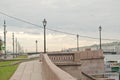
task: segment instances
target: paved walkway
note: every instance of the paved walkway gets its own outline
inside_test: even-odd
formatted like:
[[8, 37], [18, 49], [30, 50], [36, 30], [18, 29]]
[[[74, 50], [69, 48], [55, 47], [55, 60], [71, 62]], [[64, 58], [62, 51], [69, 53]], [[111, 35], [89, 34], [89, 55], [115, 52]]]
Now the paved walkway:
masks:
[[13, 75], [10, 80], [42, 80], [41, 71], [42, 73], [41, 68], [41, 61], [40, 63], [37, 59], [36, 61], [32, 61], [26, 62], [21, 63], [16, 71]]

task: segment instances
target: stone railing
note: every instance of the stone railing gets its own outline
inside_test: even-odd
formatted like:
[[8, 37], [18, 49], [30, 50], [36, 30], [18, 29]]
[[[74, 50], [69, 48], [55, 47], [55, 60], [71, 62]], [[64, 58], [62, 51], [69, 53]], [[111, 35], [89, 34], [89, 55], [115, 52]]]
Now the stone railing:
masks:
[[91, 59], [89, 60], [94, 59], [99, 59], [104, 58], [103, 53], [103, 51], [101, 50], [94, 50], [92, 51], [88, 49], [84, 50], [86, 51], [76, 52], [80, 55], [76, 55], [80, 58], [79, 59], [84, 60], [88, 60]]
[[[104, 73], [104, 58], [102, 50], [92, 51], [90, 49], [86, 49], [85, 51], [71, 53], [63, 52], [54, 52], [48, 53], [48, 55], [52, 62], [63, 70], [67, 72], [73, 76], [74, 77], [78, 79], [78, 80], [81, 79], [82, 76], [81, 72], [84, 72], [88, 74], [89, 75], [101, 73]], [[84, 76], [87, 78], [89, 78], [88, 76], [82, 75]], [[86, 80], [88, 79], [84, 79]]]
[[70, 53], [63, 52], [59, 53], [61, 52], [57, 53], [59, 52], [53, 53], [48, 53], [49, 58], [53, 61], [52, 62], [56, 63], [57, 62], [80, 62], [82, 60], [86, 60], [97, 59], [101, 59], [102, 58], [103, 59], [104, 58], [102, 50], [92, 51], [88, 49], [85, 51]]
[[56, 65], [52, 63], [52, 62], [49, 58], [47, 54], [43, 54], [42, 59], [42, 69], [43, 71], [42, 72], [43, 80], [76, 80], [76, 79], [66, 72], [57, 67]]
[[49, 58], [54, 62], [73, 62], [74, 60], [74, 53], [51, 53], [53, 54], [48, 54]]
[[49, 58], [53, 61], [52, 62], [56, 63], [60, 63], [64, 62], [65, 63], [70, 63], [68, 62], [72, 63], [75, 62], [73, 63], [78, 62], [80, 62], [80, 58], [79, 55], [81, 54], [69, 53], [64, 52], [66, 53], [62, 52], [59, 52], [61, 53], [48, 53]]

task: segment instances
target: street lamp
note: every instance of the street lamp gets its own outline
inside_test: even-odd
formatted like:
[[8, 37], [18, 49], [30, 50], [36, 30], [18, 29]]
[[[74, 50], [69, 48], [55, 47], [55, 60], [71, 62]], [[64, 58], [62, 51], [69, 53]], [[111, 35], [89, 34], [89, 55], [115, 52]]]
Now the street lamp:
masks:
[[44, 31], [44, 53], [46, 53], [46, 26], [47, 22], [45, 18], [43, 21]]
[[100, 41], [100, 49], [102, 49], [101, 46], [101, 32], [102, 28], [103, 27], [99, 26], [99, 35], [100, 39], [99, 37]]
[[79, 51], [79, 35], [77, 33], [77, 51]]
[[6, 32], [7, 34], [6, 25], [6, 21], [4, 19], [4, 50], [5, 54], [4, 58], [6, 59], [7, 58], [6, 47]]
[[14, 33], [12, 33], [13, 41], [13, 59], [15, 54], [14, 53]]
[[36, 39], [35, 43], [36, 41], [36, 52], [37, 54], [38, 46], [37, 45], [38, 41]]

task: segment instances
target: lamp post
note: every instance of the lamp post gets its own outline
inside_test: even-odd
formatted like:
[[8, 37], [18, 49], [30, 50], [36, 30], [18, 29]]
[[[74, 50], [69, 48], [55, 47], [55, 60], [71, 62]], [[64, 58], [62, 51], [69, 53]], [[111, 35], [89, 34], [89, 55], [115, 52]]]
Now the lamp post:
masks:
[[44, 53], [46, 53], [46, 26], [47, 22], [45, 18], [43, 21], [44, 31]]
[[17, 52], [18, 44], [17, 46], [18, 41], [17, 43], [17, 37], [16, 40], [16, 58], [17, 56]]
[[77, 33], [77, 51], [79, 51], [79, 35]]
[[99, 44], [100, 48], [101, 49], [102, 49], [101, 46], [101, 32], [102, 28], [103, 27], [99, 26], [99, 33], [100, 45]]
[[14, 33], [12, 33], [13, 41], [13, 59], [15, 54], [14, 53]]
[[37, 39], [35, 42], [36, 42], [36, 54], [38, 50], [37, 42], [38, 43]]
[[6, 23], [4, 19], [4, 48], [5, 54], [4, 58], [7, 58], [6, 49], [6, 34], [7, 32], [6, 27]]

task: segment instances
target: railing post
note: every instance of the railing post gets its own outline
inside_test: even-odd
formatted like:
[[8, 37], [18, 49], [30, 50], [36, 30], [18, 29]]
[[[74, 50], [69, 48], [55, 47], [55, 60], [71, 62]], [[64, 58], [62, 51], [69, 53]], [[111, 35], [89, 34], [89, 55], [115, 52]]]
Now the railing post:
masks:
[[74, 62], [80, 62], [80, 53], [74, 53]]

